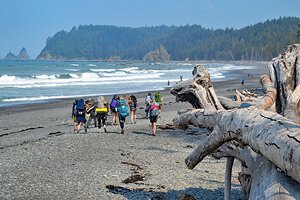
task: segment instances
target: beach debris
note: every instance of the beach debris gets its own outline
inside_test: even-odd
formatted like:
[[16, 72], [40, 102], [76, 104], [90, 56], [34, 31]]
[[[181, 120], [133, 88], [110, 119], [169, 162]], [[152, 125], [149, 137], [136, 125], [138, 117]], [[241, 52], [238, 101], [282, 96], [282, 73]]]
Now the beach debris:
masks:
[[193, 196], [189, 194], [182, 194], [179, 196], [179, 200], [195, 200], [197, 199]]
[[137, 168], [138, 170], [142, 170], [143, 168], [136, 164], [124, 161], [123, 161], [120, 163], [133, 166]]
[[0, 135], [0, 137], [6, 136], [11, 134], [25, 132], [26, 131], [38, 129], [45, 128], [41, 126], [37, 126], [39, 127], [30, 127], [25, 129], [19, 130], [21, 131], [16, 131], [3, 134]]
[[236, 96], [236, 101], [239, 102], [255, 102], [259, 100], [258, 97], [258, 95], [247, 90], [245, 90], [241, 91], [241, 92], [236, 89], [235, 88]]
[[[209, 134], [191, 154], [186, 158], [185, 162], [189, 169], [192, 169], [207, 156], [211, 154], [216, 158], [227, 157], [227, 162], [225, 174], [225, 191], [224, 196], [226, 200], [231, 198], [231, 172], [234, 158], [237, 158], [242, 164], [239, 180], [245, 193], [247, 199], [269, 199], [267, 198], [285, 199], [287, 194], [292, 199], [300, 199], [300, 162], [300, 151], [298, 151], [300, 144], [300, 83], [299, 79], [300, 73], [300, 44], [289, 45], [287, 51], [272, 60], [268, 66], [269, 70], [269, 75], [265, 75], [261, 77], [261, 81], [265, 94], [260, 100], [248, 105], [242, 104], [239, 109], [233, 109], [225, 110], [224, 108], [216, 97], [208, 71], [202, 65], [197, 65], [193, 71], [194, 78], [177, 83], [170, 92], [179, 100], [183, 102], [188, 101], [195, 109], [181, 114], [173, 120], [175, 126], [179, 128], [185, 129], [191, 124], [200, 127], [208, 128]], [[238, 93], [240, 97], [246, 96], [250, 93], [246, 91]], [[250, 98], [257, 98], [252, 93]]]
[[126, 184], [130, 183], [134, 183], [138, 181], [143, 181], [145, 177], [145, 176], [138, 174], [134, 174], [136, 175], [132, 175], [126, 179], [121, 182]]
[[123, 191], [121, 192], [128, 191], [132, 191], [130, 189], [120, 186], [110, 185], [106, 185], [106, 188], [110, 190], [114, 190], [119, 192]]
[[169, 123], [166, 124], [162, 125], [164, 124], [159, 124], [158, 123], [157, 128], [164, 130], [166, 129], [170, 129], [175, 130], [175, 126], [174, 128], [173, 124], [167, 124]]
[[57, 132], [51, 132], [47, 135], [52, 136], [58, 136], [63, 134], [65, 134], [60, 131], [55, 131]]

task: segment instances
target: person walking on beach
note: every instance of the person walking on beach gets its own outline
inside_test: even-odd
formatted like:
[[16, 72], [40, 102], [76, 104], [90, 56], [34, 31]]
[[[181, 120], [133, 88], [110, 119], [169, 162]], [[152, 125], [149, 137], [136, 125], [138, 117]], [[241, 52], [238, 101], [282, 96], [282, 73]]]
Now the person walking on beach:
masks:
[[155, 94], [155, 101], [159, 104], [160, 108], [160, 114], [161, 112], [163, 103], [162, 102], [163, 99], [159, 91]]
[[112, 122], [113, 125], [118, 123], [119, 120], [118, 119], [117, 106], [118, 108], [120, 98], [119, 97], [118, 95], [114, 95], [111, 101], [110, 106], [111, 114], [113, 115]]
[[152, 99], [151, 93], [148, 93], [145, 99], [145, 107], [146, 117], [148, 120], [148, 115], [149, 111], [152, 101], [153, 97]]
[[244, 78], [241, 78], [241, 84], [244, 85]]
[[106, 102], [104, 97], [103, 96], [99, 96], [101, 97], [98, 97], [97, 106], [95, 110], [96, 111], [96, 115], [98, 123], [97, 122], [98, 126], [99, 131], [100, 130], [102, 125], [104, 127], [104, 131], [107, 132], [106, 128], [106, 124], [107, 116], [109, 109], [108, 103]]
[[126, 118], [129, 114], [130, 110], [128, 106], [127, 104], [126, 106], [126, 100], [125, 102], [126, 97], [125, 95], [121, 97], [119, 103], [119, 107], [118, 105], [117, 109], [119, 120], [119, 122], [121, 130], [121, 134], [124, 134], [125, 131], [124, 130], [125, 122]]
[[137, 103], [137, 99], [134, 95], [130, 95], [132, 96], [129, 96], [128, 100], [128, 104], [130, 109], [131, 115], [131, 124], [136, 124], [136, 111], [137, 105], [138, 101]]
[[87, 130], [89, 127], [90, 122], [93, 120], [94, 120], [95, 127], [96, 125], [96, 119], [94, 118], [94, 114], [93, 114], [95, 111], [97, 105], [95, 101], [91, 99], [87, 99], [89, 100], [86, 100], [85, 105], [85, 109], [86, 113], [85, 118], [86, 116], [86, 122], [84, 128], [85, 128], [85, 132], [87, 132]]
[[72, 108], [72, 112], [71, 117], [73, 120], [74, 132], [77, 131], [77, 126], [76, 111], [76, 105], [78, 100], [76, 100], [78, 99], [74, 100]]
[[[80, 132], [80, 128], [82, 124], [86, 122], [85, 114], [85, 110], [84, 101], [83, 99], [78, 99], [80, 100], [75, 100], [75, 104], [73, 103], [72, 113], [72, 117], [74, 112], [75, 113], [76, 119], [76, 125], [75, 124], [74, 127], [74, 132], [75, 130], [78, 134]], [[76, 128], [76, 127], [77, 125], [77, 131]]]
[[151, 124], [152, 134], [154, 136], [156, 135], [157, 125], [157, 120], [160, 112], [160, 108], [158, 103], [157, 103], [155, 99], [153, 99], [153, 101], [151, 105], [149, 111], [150, 109], [150, 120]]

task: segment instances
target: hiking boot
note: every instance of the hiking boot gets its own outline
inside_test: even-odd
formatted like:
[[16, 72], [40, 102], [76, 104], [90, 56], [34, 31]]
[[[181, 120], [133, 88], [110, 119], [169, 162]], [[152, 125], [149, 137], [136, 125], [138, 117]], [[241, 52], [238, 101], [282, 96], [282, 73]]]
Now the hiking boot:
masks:
[[121, 134], [125, 134], [123, 133], [125, 132], [123, 128], [121, 131]]
[[107, 132], [106, 127], [105, 129], [104, 127], [104, 132], [108, 133]]

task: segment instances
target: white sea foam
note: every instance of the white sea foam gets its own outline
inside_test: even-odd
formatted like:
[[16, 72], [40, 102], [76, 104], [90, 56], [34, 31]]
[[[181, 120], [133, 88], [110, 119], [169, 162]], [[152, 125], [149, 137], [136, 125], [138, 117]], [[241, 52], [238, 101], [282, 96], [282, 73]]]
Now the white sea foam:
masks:
[[0, 76], [0, 84], [3, 83], [12, 82], [16, 80], [16, 76], [2, 75], [4, 76]]
[[64, 69], [67, 71], [73, 71], [74, 72], [79, 71], [81, 70], [77, 69], [70, 68], [68, 69]]
[[57, 75], [35, 75], [32, 77], [39, 79], [55, 79], [59, 76]]
[[80, 65], [78, 64], [71, 64], [71, 66], [75, 66], [78, 67]]
[[94, 64], [89, 64], [86, 66], [93, 67], [98, 66]]
[[115, 69], [90, 69], [90, 71], [97, 72], [112, 72], [117, 70]]

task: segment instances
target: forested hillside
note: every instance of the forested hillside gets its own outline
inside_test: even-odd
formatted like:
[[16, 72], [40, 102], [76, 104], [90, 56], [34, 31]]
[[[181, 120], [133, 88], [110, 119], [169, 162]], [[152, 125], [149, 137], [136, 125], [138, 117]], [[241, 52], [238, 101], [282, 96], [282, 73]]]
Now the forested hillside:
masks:
[[295, 17], [284, 17], [245, 27], [241, 29], [210, 29], [204, 28], [199, 25], [171, 26], [142, 27], [138, 28], [122, 27], [99, 25], [81, 25], [78, 27], [73, 27], [71, 31], [60, 31], [53, 36], [47, 39], [46, 45], [38, 57], [38, 59], [108, 59], [114, 57], [131, 60], [142, 60], [145, 54], [156, 49], [161, 45], [166, 48], [168, 52], [171, 56], [171, 60], [184, 60], [188, 58], [191, 60], [198, 60], [202, 59], [209, 60], [269, 60], [285, 50], [287, 45], [300, 42], [300, 38], [297, 38], [298, 24], [300, 24], [300, 19]]

